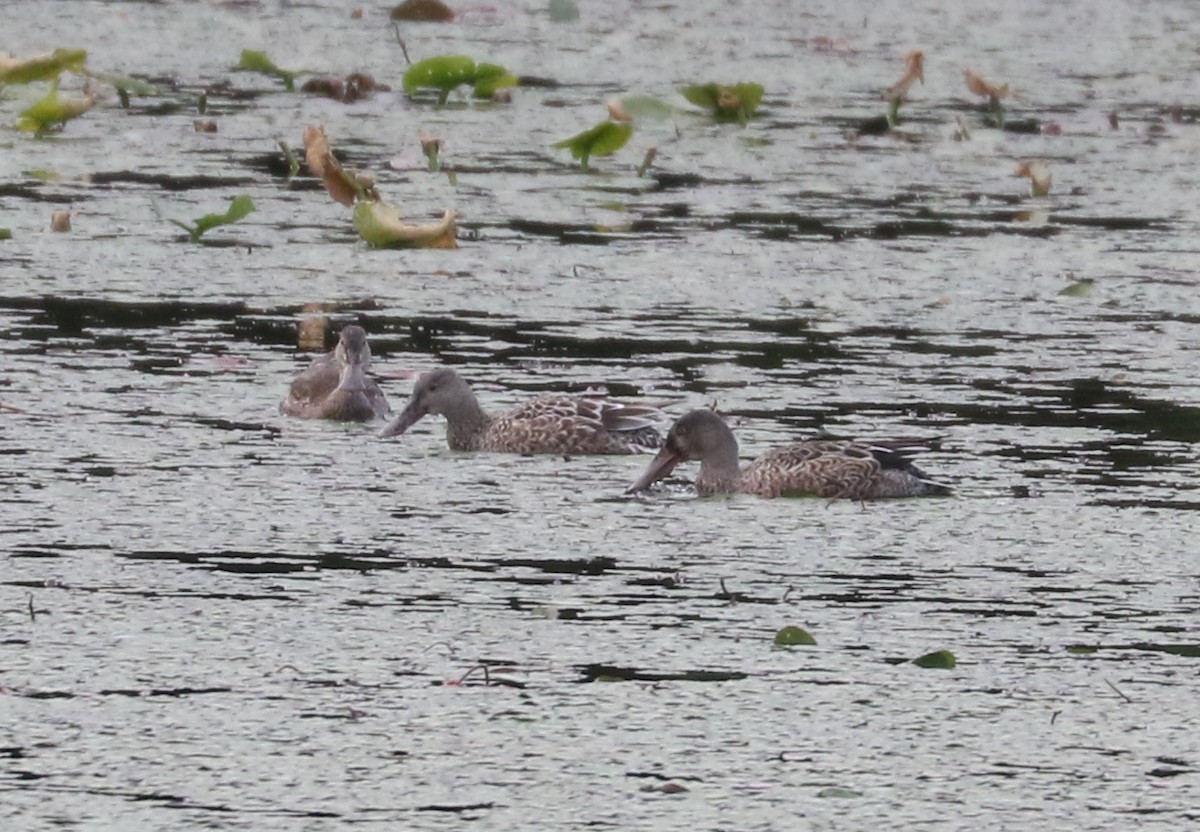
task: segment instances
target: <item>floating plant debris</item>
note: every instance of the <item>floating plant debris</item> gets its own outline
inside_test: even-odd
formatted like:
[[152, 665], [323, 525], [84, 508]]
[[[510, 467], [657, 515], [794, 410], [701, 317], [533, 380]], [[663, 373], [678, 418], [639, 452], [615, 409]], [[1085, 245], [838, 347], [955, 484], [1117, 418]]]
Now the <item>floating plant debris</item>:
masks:
[[61, 128], [68, 121], [84, 114], [95, 105], [95, 96], [89, 93], [82, 98], [69, 98], [59, 96], [57, 78], [46, 95], [20, 114], [17, 129], [32, 133], [39, 137]]
[[425, 22], [451, 22], [454, 18], [456, 13], [440, 0], [406, 0], [390, 10], [390, 19], [394, 21]]
[[438, 91], [438, 104], [444, 104], [453, 90], [464, 84], [474, 85], [473, 95], [477, 98], [491, 98], [499, 88], [517, 86], [519, 80], [502, 66], [489, 63], [476, 64], [470, 57], [462, 55], [449, 55], [430, 58], [414, 64], [406, 71], [402, 82], [405, 92], [412, 98], [422, 90], [429, 89]]
[[57, 49], [50, 53], [20, 60], [4, 55], [0, 55], [0, 84], [21, 84], [45, 80], [57, 80], [63, 71], [82, 72], [87, 59], [87, 51], [74, 49]]
[[554, 143], [552, 147], [568, 149], [574, 158], [580, 161], [581, 170], [588, 171], [590, 157], [609, 155], [617, 151], [627, 143], [634, 130], [632, 123], [606, 120], [576, 135]]
[[191, 225], [179, 220], [172, 219], [168, 221], [187, 232], [192, 242], [198, 242], [204, 233], [214, 228], [236, 222], [244, 218], [255, 210], [254, 204], [249, 196], [243, 194], [234, 198], [226, 212], [220, 214], [214, 213], [208, 214], [199, 218]]
[[679, 91], [691, 103], [708, 111], [712, 116], [721, 121], [733, 121], [742, 124], [747, 123], [757, 109], [764, 93], [763, 85], [755, 83], [739, 83], [728, 86], [712, 83], [708, 84], [688, 86]]

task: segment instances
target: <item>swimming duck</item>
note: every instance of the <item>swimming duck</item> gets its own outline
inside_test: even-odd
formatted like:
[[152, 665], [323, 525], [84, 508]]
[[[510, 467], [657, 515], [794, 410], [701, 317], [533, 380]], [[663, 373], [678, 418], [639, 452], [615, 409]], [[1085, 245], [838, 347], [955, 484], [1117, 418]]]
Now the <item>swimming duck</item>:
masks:
[[866, 444], [844, 439], [821, 439], [799, 442], [771, 449], [743, 468], [739, 467], [737, 442], [731, 430], [718, 414], [703, 408], [688, 413], [673, 424], [664, 445], [642, 476], [625, 493], [641, 491], [668, 475], [680, 461], [699, 460], [701, 465], [695, 487], [701, 496], [738, 491], [764, 497], [813, 495], [828, 498], [848, 498], [858, 500], [922, 496], [948, 495], [952, 489], [933, 481], [911, 463], [910, 457], [917, 449], [907, 445]]
[[484, 451], [529, 454], [629, 454], [650, 451], [661, 445], [661, 437], [651, 424], [661, 413], [656, 407], [621, 403], [599, 394], [543, 396], [499, 414], [489, 414], [483, 410], [469, 385], [452, 369], [442, 368], [420, 376], [406, 408], [380, 432], [382, 437], [400, 435], [428, 413], [444, 415], [447, 420], [447, 438], [450, 448], [457, 451]]
[[288, 396], [281, 402], [280, 409], [284, 414], [301, 418], [346, 421], [367, 421], [385, 416], [389, 409], [385, 397], [375, 382], [365, 374], [370, 362], [370, 351], [365, 331], [357, 325], [348, 325], [341, 330], [338, 343], [334, 350], [314, 360], [310, 366], [293, 381]]

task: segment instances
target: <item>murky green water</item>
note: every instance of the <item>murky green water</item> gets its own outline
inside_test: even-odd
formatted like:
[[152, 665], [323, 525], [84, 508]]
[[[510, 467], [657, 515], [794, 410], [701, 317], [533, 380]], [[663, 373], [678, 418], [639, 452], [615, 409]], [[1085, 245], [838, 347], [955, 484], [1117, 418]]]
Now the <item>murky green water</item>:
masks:
[[[283, 91], [277, 80], [230, 71], [243, 48], [264, 49], [283, 67], [369, 72], [397, 88], [405, 65], [382, 6], [353, 19], [343, 3], [8, 3], [0, 50], [20, 55], [80, 45], [95, 68], [151, 78], [166, 92], [123, 109], [106, 88], [96, 109], [45, 141], [4, 128], [0, 137], [0, 311], [0, 819], [12, 829], [331, 829], [361, 823], [397, 828], [875, 829], [880, 828], [1182, 829], [1195, 824], [1197, 653], [1196, 483], [1200, 137], [1194, 91], [1200, 31], [1191, 4], [850, 4], [583, 4], [578, 23], [552, 24], [542, 3], [471, 7], [456, 24], [404, 28], [414, 58], [460, 51], [558, 84], [517, 90], [511, 104], [428, 105], [385, 92], [351, 105]], [[399, 441], [377, 441], [371, 430], [281, 419], [276, 403], [311, 354], [298, 348], [297, 323], [320, 315], [365, 326], [392, 406], [406, 400], [412, 371], [453, 364], [496, 409], [536, 392], [604, 385], [618, 394], [671, 400], [675, 412], [714, 402], [735, 418], [744, 456], [823, 427], [843, 435], [943, 437], [922, 467], [960, 487], [956, 499], [875, 504], [695, 499], [682, 476], [647, 499], [620, 496], [646, 460], [462, 456], [446, 451], [441, 419], [427, 418]], [[286, 179], [275, 140], [295, 145], [312, 122], [411, 219], [460, 212], [458, 251], [370, 251], [311, 178]], [[635, 91], [671, 99], [683, 83], [758, 80], [767, 88], [762, 111], [746, 130], [689, 116], [639, 124], [630, 145], [583, 176], [550, 144], [601, 119], [607, 99]], [[915, 46], [926, 51], [926, 84], [914, 88], [900, 136], [851, 138]], [[1012, 85], [1011, 116], [1061, 127], [1033, 135], [982, 129], [961, 69]], [[237, 193], [251, 194], [259, 210], [193, 246], [167, 220], [223, 210]], [[423, 170], [418, 130], [440, 134], [457, 181]], [[1026, 158], [1049, 162], [1055, 187], [1036, 200], [1012, 170]], [[810, 629], [817, 647], [773, 649], [773, 633], [791, 623]], [[35, 93], [11, 86], [0, 94], [0, 122], [9, 126]], [[922, 670], [904, 661], [940, 648], [957, 655], [955, 670]], [[195, 132], [196, 99], [205, 89], [217, 133]], [[48, 232], [51, 212], [75, 210], [70, 234]], [[659, 154], [647, 178], [633, 171], [650, 146]]]

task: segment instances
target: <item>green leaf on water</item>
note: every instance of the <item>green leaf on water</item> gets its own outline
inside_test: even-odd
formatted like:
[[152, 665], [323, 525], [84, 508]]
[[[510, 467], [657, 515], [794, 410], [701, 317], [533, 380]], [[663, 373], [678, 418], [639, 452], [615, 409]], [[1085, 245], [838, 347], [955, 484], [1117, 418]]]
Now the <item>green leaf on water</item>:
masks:
[[187, 232], [192, 242], [198, 242], [202, 235], [213, 228], [237, 222], [255, 210], [255, 206], [249, 196], [243, 194], [234, 198], [226, 212], [222, 214], [206, 214], [195, 221], [194, 225], [189, 225], [181, 221], [172, 219], [168, 220]]
[[580, 160], [582, 170], [587, 171], [589, 158], [593, 156], [610, 155], [625, 145], [633, 132], [633, 124], [606, 120], [572, 137], [553, 143], [552, 147], [569, 149], [573, 157]]
[[1059, 296], [1074, 297], [1086, 297], [1091, 294], [1095, 286], [1095, 280], [1085, 278], [1074, 282], [1065, 287], [1057, 293]]
[[828, 787], [820, 790], [817, 794], [817, 798], [830, 798], [845, 799], [862, 797], [862, 793], [854, 790], [838, 787]]
[[956, 667], [956, 659], [953, 653], [947, 650], [941, 650], [926, 654], [913, 660], [911, 662], [921, 668], [934, 669], [951, 669]]
[[1089, 655], [1097, 653], [1099, 649], [1098, 647], [1087, 645], [1071, 645], [1066, 648], [1068, 653], [1079, 655]]
[[288, 92], [293, 92], [295, 79], [302, 72], [296, 71], [288, 71], [281, 68], [270, 59], [264, 51], [252, 50], [243, 50], [239, 63], [235, 69], [261, 73], [277, 78], [283, 82]]
[[662, 100], [646, 95], [630, 95], [619, 99], [622, 109], [631, 117], [644, 119], [648, 118], [667, 119], [675, 115], [676, 109]]
[[410, 97], [422, 89], [434, 89], [440, 92], [439, 102], [444, 102], [450, 91], [462, 84], [475, 82], [476, 72], [475, 62], [469, 57], [461, 55], [446, 55], [427, 59], [412, 65], [403, 76], [402, 84], [405, 91]]
[[447, 209], [439, 221], [427, 224], [411, 225], [404, 222], [394, 208], [381, 201], [360, 200], [355, 207], [353, 222], [361, 237], [372, 247], [447, 248], [457, 248], [456, 217], [453, 211]]
[[21, 113], [16, 128], [41, 136], [50, 131], [59, 128], [69, 120], [86, 113], [95, 104], [95, 98], [90, 94], [80, 99], [59, 97], [58, 92], [58, 81], [55, 80], [46, 96]]
[[57, 49], [50, 53], [19, 61], [0, 54], [0, 84], [21, 84], [37, 81], [57, 79], [63, 71], [81, 72], [86, 62], [87, 50]]
[[8, 240], [12, 238], [12, 234], [10, 229], [6, 228], [0, 227], [0, 240]]
[[150, 97], [162, 95], [161, 89], [155, 85], [132, 77], [111, 73], [85, 70], [84, 75], [104, 82], [127, 94]]
[[571, 0], [550, 0], [549, 7], [549, 13], [551, 21], [559, 23], [564, 22], [570, 22], [579, 19], [580, 13], [576, 4]]
[[518, 79], [501, 66], [488, 63], [481, 63], [476, 66], [474, 78], [474, 97], [479, 98], [491, 98], [497, 89], [513, 87], [518, 86]]
[[689, 102], [708, 111], [717, 119], [723, 121], [734, 121], [744, 124], [749, 121], [758, 107], [764, 93], [762, 85], [755, 83], [740, 83], [729, 86], [710, 84], [689, 86], [679, 90]]
[[817, 642], [809, 632], [803, 628], [796, 626], [785, 626], [778, 631], [774, 637], [774, 644], [777, 646], [805, 646], [816, 645]]

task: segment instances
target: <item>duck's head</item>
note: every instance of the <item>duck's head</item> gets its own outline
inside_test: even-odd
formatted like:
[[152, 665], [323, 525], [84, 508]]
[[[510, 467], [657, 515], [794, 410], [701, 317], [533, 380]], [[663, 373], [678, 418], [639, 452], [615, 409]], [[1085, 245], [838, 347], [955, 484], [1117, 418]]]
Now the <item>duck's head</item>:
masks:
[[402, 434], [415, 423], [429, 413], [444, 415], [461, 407], [468, 406], [474, 400], [474, 396], [468, 385], [453, 369], [442, 368], [422, 375], [415, 384], [410, 400], [402, 412], [380, 432], [380, 436], [387, 437]]
[[669, 475], [679, 463], [690, 460], [705, 460], [728, 450], [732, 442], [736, 458], [736, 443], [728, 426], [716, 412], [708, 409], [696, 409], [677, 420], [671, 428], [661, 449], [638, 480], [627, 489], [626, 493], [633, 493], [647, 489], [651, 485]]
[[335, 358], [342, 367], [353, 365], [365, 370], [370, 362], [371, 354], [365, 331], [357, 325], [348, 325], [341, 330], [338, 343], [335, 349]]

